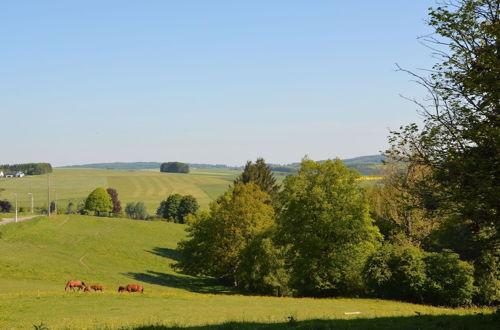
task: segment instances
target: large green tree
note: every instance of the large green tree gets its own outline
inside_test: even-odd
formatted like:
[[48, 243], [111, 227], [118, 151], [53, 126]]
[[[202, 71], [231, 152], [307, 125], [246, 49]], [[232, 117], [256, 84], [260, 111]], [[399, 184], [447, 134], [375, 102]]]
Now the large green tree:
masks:
[[242, 257], [242, 252], [258, 234], [269, 228], [274, 222], [274, 209], [269, 205], [270, 199], [269, 195], [262, 191], [256, 184], [250, 182], [246, 184], [238, 183], [226, 193], [211, 204], [209, 212], [202, 212], [196, 215], [187, 227], [188, 239], [180, 242], [178, 248], [181, 254], [181, 258], [176, 267], [189, 274], [195, 275], [199, 274], [213, 276], [237, 285], [236, 276]]
[[406, 163], [424, 166], [430, 169], [430, 174], [410, 193], [421, 199], [423, 208], [433, 209], [441, 215], [442, 227], [435, 243], [436, 248], [451, 248], [458, 252], [462, 258], [474, 263], [476, 283], [482, 290], [478, 296], [482, 302], [491, 303], [500, 299], [500, 287], [497, 280], [489, 283], [495, 288], [486, 290], [486, 273], [498, 273], [500, 240], [498, 234], [500, 224], [498, 195], [500, 196], [500, 9], [499, 0], [459, 0], [446, 2], [436, 8], [431, 8], [428, 23], [436, 32], [425, 40], [442, 59], [432, 68], [430, 76], [423, 76], [404, 70], [414, 77], [428, 92], [428, 97], [422, 101], [414, 100], [423, 116], [423, 125], [410, 124], [393, 133], [390, 139], [391, 147], [388, 151], [389, 156]]
[[425, 121], [421, 127], [411, 124], [394, 133], [390, 140], [392, 147], [388, 152], [391, 157], [407, 162], [428, 167], [432, 171], [423, 184], [427, 183], [430, 188], [416, 191], [425, 203], [431, 201], [431, 206], [442, 210], [459, 218], [473, 243], [462, 256], [472, 261], [478, 258], [486, 251], [492, 251], [500, 245], [498, 237], [500, 204], [497, 199], [500, 194], [500, 40], [499, 0], [459, 0], [430, 10], [429, 25], [435, 29], [435, 34], [426, 40], [443, 59], [433, 67], [431, 76], [423, 77], [410, 72], [427, 91], [429, 98], [421, 102], [416, 100]]
[[96, 214], [103, 214], [112, 212], [113, 206], [112, 199], [108, 193], [105, 189], [100, 187], [91, 192], [87, 198], [85, 202], [85, 210], [92, 212]]
[[318, 163], [304, 158], [298, 173], [285, 179], [281, 198], [283, 211], [279, 218], [278, 228], [281, 244], [288, 247], [287, 262], [291, 270], [291, 286], [298, 291], [298, 295], [331, 295], [356, 293], [361, 287], [361, 273], [365, 260], [375, 247], [380, 235], [369, 216], [368, 207], [362, 189], [356, 181], [359, 176], [357, 171], [346, 168], [341, 160], [328, 160], [323, 163]]

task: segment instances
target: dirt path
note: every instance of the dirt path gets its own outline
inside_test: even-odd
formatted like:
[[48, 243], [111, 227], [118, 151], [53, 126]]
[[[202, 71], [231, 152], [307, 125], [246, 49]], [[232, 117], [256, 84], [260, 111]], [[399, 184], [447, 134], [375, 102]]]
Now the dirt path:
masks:
[[[3, 218], [1, 222], [0, 220], [0, 225], [4, 225], [8, 223], [15, 222], [15, 218]], [[30, 216], [18, 217], [18, 222], [28, 220], [40, 216], [38, 215], [32, 215], [34, 216]]]

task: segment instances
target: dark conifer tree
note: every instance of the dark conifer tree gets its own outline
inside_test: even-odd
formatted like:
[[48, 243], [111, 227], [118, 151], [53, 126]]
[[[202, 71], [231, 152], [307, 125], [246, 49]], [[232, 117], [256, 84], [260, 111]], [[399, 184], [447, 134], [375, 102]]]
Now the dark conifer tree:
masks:
[[265, 162], [263, 158], [258, 158], [254, 164], [250, 161], [247, 162], [243, 171], [239, 177], [234, 180], [235, 185], [240, 182], [245, 183], [252, 182], [259, 186], [260, 189], [265, 192], [274, 200], [276, 200], [278, 193], [279, 189], [279, 185], [276, 183], [276, 179], [271, 169]]

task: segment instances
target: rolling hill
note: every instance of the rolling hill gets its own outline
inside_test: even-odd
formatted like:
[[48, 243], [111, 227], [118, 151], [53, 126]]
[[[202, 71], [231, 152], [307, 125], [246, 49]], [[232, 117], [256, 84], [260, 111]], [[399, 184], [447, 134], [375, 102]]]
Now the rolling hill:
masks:
[[[68, 215], [47, 218], [41, 217], [16, 224], [12, 223], [0, 227], [0, 329], [27, 329], [36, 326], [54, 329], [115, 329], [146, 328], [151, 325], [180, 328], [210, 324], [209, 329], [253, 329], [257, 328], [274, 329], [289, 327], [296, 329], [333, 328], [355, 329], [362, 328], [387, 329], [439, 327], [444, 322], [450, 327], [458, 326], [471, 328], [495, 329], [489, 309], [451, 309], [372, 299], [334, 299], [282, 298], [245, 296], [229, 288], [220, 286], [212, 279], [186, 276], [175, 272], [171, 266], [178, 257], [175, 249], [177, 242], [185, 236], [184, 225], [161, 222], [138, 221], [123, 219]], [[64, 292], [65, 282], [71, 279], [79, 279], [89, 284], [99, 284], [105, 287], [104, 293]], [[117, 286], [130, 283], [141, 284], [145, 287], [144, 294], [117, 294]], [[214, 326], [228, 321], [235, 322], [228, 325]], [[359, 315], [345, 315], [349, 312], [359, 312]]]

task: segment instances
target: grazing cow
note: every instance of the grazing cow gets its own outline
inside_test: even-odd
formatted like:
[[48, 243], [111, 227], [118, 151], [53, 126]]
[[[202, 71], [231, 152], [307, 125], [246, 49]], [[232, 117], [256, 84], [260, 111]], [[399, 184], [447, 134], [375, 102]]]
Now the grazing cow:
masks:
[[121, 286], [118, 288], [118, 292], [121, 293], [125, 291], [130, 292], [138, 292], [143, 293], [144, 290], [142, 286], [133, 284], [130, 284], [126, 286]]
[[100, 291], [102, 292], [104, 288], [102, 287], [104, 286], [96, 285], [92, 285], [90, 286], [86, 286], [84, 290], [84, 292], [88, 292], [92, 290], [95, 291]]
[[75, 288], [78, 288], [78, 291], [85, 289], [86, 286], [84, 282], [79, 280], [71, 280], [69, 281], [68, 281], [65, 287], [65, 291], [67, 291], [70, 287], [74, 292]]

